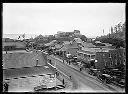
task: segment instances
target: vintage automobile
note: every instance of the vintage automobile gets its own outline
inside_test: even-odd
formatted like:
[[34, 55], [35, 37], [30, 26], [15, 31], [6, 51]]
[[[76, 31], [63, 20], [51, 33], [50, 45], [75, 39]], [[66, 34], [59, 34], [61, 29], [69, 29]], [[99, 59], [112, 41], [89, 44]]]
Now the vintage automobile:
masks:
[[121, 87], [125, 87], [125, 76], [124, 78], [122, 74], [121, 76], [121, 72], [116, 69], [113, 70], [115, 71], [108, 70], [104, 70], [102, 74], [102, 71], [101, 74], [97, 76], [99, 80], [100, 79], [102, 81], [108, 83], [106, 84], [111, 84]]
[[125, 87], [125, 79], [123, 79], [117, 76], [113, 76], [111, 82], [113, 84], [120, 87]]
[[107, 84], [111, 83], [112, 79], [111, 81], [112, 77], [108, 74], [102, 74], [97, 77], [102, 81]]
[[90, 68], [89, 74], [95, 76], [97, 76], [97, 73], [98, 69]]
[[40, 85], [42, 86], [38, 86], [34, 88], [35, 93], [36, 92], [47, 91], [54, 91], [55, 89], [55, 91], [60, 89], [64, 89], [66, 87], [63, 85], [58, 85], [54, 87], [47, 88], [47, 86], [45, 85]]

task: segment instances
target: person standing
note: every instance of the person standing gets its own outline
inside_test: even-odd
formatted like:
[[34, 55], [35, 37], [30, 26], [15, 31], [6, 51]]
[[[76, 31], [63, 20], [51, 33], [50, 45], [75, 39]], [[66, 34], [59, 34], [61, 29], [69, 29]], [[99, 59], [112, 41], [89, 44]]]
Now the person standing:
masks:
[[82, 71], [82, 68], [80, 68], [80, 71]]
[[69, 76], [71, 80], [71, 78], [73, 77]]
[[69, 66], [71, 62], [69, 60]]
[[56, 76], [59, 76], [59, 74], [60, 73], [56, 72]]
[[65, 84], [64, 80], [63, 78], [62, 82], [63, 86]]
[[3, 87], [3, 92], [8, 92], [8, 90], [9, 84], [6, 82], [4, 82]]
[[40, 60], [36, 59], [36, 67], [38, 65], [38, 61]]
[[7, 55], [7, 51], [6, 49], [6, 53]]

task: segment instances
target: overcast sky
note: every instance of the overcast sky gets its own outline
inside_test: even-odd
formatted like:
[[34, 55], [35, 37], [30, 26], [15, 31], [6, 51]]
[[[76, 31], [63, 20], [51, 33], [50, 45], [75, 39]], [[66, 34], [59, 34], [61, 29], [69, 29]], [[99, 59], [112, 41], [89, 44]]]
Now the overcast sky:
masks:
[[88, 37], [94, 37], [98, 36], [103, 35], [103, 28], [106, 35], [109, 31], [109, 28], [119, 23], [120, 22], [125, 22], [125, 3], [4, 3], [3, 6], [3, 34], [24, 34], [22, 33], [29, 34], [35, 34], [50, 35], [58, 33], [56, 32], [58, 31], [71, 32], [75, 30], [80, 30], [81, 34], [82, 34]]

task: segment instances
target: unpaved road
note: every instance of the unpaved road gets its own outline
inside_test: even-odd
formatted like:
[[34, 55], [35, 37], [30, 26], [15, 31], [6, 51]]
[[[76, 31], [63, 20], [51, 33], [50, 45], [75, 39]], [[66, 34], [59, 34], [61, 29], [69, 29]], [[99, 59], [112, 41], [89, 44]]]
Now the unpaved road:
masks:
[[110, 89], [106, 86], [102, 84], [96, 80], [92, 78], [87, 75], [83, 75], [80, 71], [76, 70], [73, 68], [72, 68], [64, 63], [63, 63], [56, 58], [55, 57], [51, 57], [51, 59], [55, 61], [56, 59], [56, 68], [57, 68], [64, 73], [69, 76], [72, 76], [73, 80], [74, 78], [78, 86], [78, 89], [74, 90], [74, 93], [76, 91], [80, 92], [78, 91], [89, 92], [115, 92], [113, 91], [118, 92], [112, 89]]

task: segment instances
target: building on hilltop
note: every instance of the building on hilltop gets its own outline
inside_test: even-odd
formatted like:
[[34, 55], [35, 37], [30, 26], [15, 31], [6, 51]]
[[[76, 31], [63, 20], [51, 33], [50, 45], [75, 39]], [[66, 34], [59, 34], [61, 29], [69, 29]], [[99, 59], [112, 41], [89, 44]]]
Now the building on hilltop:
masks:
[[81, 35], [79, 30], [75, 30], [72, 32], [66, 32], [58, 31], [56, 35], [55, 33], [55, 37], [57, 38], [62, 37], [68, 37], [77, 36]]
[[74, 30], [74, 34], [80, 34], [80, 31], [78, 30]]

